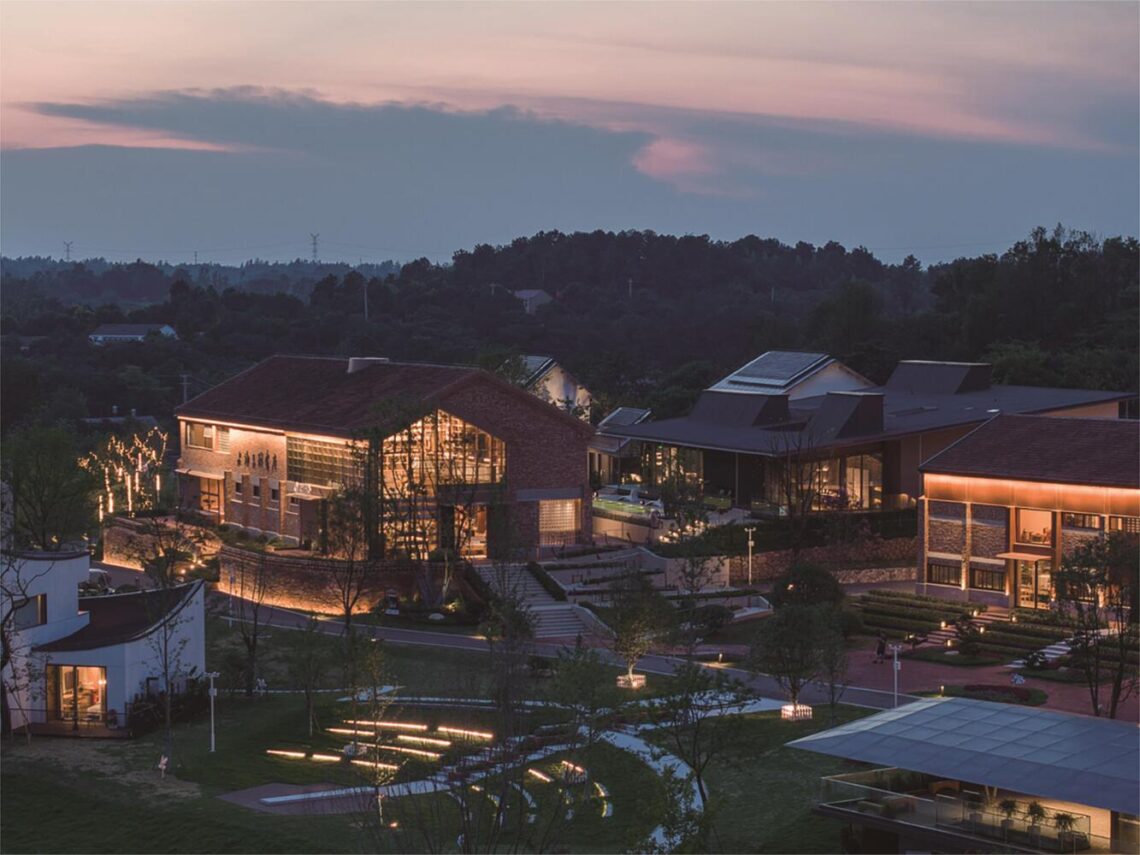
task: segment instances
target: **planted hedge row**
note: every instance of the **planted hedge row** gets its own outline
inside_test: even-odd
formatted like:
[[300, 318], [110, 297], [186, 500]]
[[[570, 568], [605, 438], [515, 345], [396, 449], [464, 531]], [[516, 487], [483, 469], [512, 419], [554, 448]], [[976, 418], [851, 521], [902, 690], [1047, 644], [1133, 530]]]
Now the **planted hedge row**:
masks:
[[951, 621], [959, 617], [963, 613], [958, 610], [939, 610], [898, 606], [893, 604], [871, 601], [865, 601], [860, 604], [863, 611], [867, 613], [873, 613], [893, 615], [918, 620], [929, 620], [937, 623], [942, 620]]

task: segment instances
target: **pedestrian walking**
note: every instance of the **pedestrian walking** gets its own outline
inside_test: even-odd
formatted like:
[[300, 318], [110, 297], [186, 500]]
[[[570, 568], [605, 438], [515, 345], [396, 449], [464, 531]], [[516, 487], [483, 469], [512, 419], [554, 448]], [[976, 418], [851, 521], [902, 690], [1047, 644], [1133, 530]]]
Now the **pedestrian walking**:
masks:
[[885, 662], [887, 641], [884, 631], [880, 631], [876, 642], [875, 655], [872, 663], [877, 664]]

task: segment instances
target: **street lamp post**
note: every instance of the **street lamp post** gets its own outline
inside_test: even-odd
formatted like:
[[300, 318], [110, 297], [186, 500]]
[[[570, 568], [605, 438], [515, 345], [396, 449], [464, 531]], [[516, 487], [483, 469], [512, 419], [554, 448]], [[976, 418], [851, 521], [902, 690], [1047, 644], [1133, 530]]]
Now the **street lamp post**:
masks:
[[214, 680], [219, 676], [219, 672], [209, 672], [205, 675], [209, 678], [209, 690], [208, 690], [210, 706], [210, 753], [214, 753], [216, 745], [215, 740], [215, 699], [217, 695], [217, 690], [214, 685]]
[[891, 645], [893, 673], [893, 706], [898, 707], [898, 687], [899, 673], [901, 666], [898, 656], [901, 646], [899, 645]]
[[753, 534], [755, 531], [755, 526], [750, 526], [745, 528], [747, 535], [748, 562], [747, 566], [748, 570], [748, 584], [751, 589], [753, 580], [752, 571], [752, 558], [754, 545]]

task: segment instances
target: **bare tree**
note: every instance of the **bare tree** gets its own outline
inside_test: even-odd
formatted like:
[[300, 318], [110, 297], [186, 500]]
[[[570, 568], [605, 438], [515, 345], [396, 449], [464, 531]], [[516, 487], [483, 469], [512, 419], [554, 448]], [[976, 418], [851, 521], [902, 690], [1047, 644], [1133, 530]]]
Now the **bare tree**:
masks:
[[246, 696], [252, 696], [255, 690], [258, 667], [259, 644], [269, 611], [264, 602], [273, 588], [275, 576], [269, 569], [267, 556], [261, 552], [252, 563], [244, 562], [236, 579], [237, 588], [230, 593], [231, 598], [236, 599], [238, 627], [245, 651], [245, 662], [243, 673]]
[[799, 430], [775, 431], [777, 449], [776, 455], [769, 460], [777, 485], [780, 506], [788, 521], [792, 562], [796, 560], [805, 543], [809, 517], [825, 499], [822, 481], [830, 462], [820, 456], [816, 446], [814, 433], [809, 425]]
[[153, 591], [143, 595], [152, 624], [158, 627], [147, 637], [159, 666], [161, 680], [165, 755], [173, 762], [173, 712], [174, 696], [184, 680], [193, 675], [183, 660], [188, 640], [182, 628], [189, 617], [182, 606], [193, 595], [186, 590], [185, 572], [195, 559], [204, 541], [202, 532], [178, 519], [166, 520], [156, 518], [133, 522], [134, 529], [127, 539], [125, 550], [129, 558], [141, 566]]
[[[1112, 533], [1108, 537], [1083, 545], [1067, 558], [1053, 577], [1058, 601], [1074, 623], [1075, 658], [1088, 686], [1093, 714], [1115, 718], [1121, 702], [1129, 697], [1137, 688], [1137, 668], [1130, 660], [1136, 650], [1137, 590], [1136, 573], [1140, 558], [1136, 538], [1125, 533]], [[1107, 698], [1102, 686], [1107, 681]]]
[[[38, 607], [33, 594], [37, 582], [49, 573], [54, 565], [53, 561], [29, 560], [6, 548], [0, 554], [0, 703], [0, 733], [12, 734], [12, 703], [25, 722], [29, 719], [30, 711], [25, 708], [25, 699], [31, 700], [37, 684], [35, 677], [37, 666], [30, 645], [21, 632], [26, 618], [34, 620], [34, 612]], [[25, 727], [25, 736], [30, 740], [30, 729]]]
[[301, 632], [293, 637], [293, 643], [289, 659], [288, 670], [291, 679], [303, 692], [305, 704], [308, 736], [312, 737], [318, 725], [316, 713], [316, 703], [317, 693], [324, 679], [325, 673], [330, 664], [329, 652], [321, 632], [321, 623], [315, 618], [310, 618]]
[[[651, 702], [648, 707], [651, 719], [660, 733], [664, 734], [673, 753], [691, 768], [702, 804], [707, 809], [709, 796], [705, 781], [707, 770], [714, 760], [727, 754], [738, 742], [741, 721], [737, 713], [750, 696], [743, 685], [727, 676], [724, 671], [711, 669], [692, 662], [684, 662], [674, 670], [674, 691]], [[715, 825], [710, 828], [715, 837]]]
[[821, 619], [818, 623], [817, 653], [818, 677], [826, 689], [832, 727], [836, 724], [837, 707], [848, 685], [848, 660], [847, 641], [843, 633], [841, 607], [833, 606], [829, 609], [825, 606], [821, 606]]

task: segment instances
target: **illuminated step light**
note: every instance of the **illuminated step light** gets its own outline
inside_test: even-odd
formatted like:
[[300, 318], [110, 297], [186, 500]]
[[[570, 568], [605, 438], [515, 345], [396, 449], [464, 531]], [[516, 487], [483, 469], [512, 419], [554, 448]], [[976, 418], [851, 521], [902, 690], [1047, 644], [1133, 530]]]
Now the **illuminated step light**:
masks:
[[284, 750], [267, 749], [266, 753], [273, 756], [277, 756], [292, 759], [304, 759], [306, 755], [303, 752]]
[[605, 799], [609, 797], [609, 793], [605, 787], [599, 782], [594, 781], [594, 786], [597, 793], [600, 798]]
[[320, 754], [313, 753], [310, 758], [313, 762], [338, 762], [342, 759], [339, 755]]
[[399, 766], [378, 761], [356, 759], [352, 759], [351, 764], [376, 770], [386, 770], [395, 771], [399, 769]]
[[340, 735], [376, 737], [376, 731], [342, 728], [326, 728], [327, 732]]
[[540, 781], [545, 783], [549, 783], [553, 782], [553, 778], [535, 768], [531, 768], [527, 770], [528, 774]]
[[441, 726], [437, 728], [438, 732], [471, 739], [479, 739], [490, 740], [494, 738], [494, 734], [490, 732], [467, 730], [457, 728]]
[[424, 724], [405, 722], [381, 720], [345, 720], [344, 723], [348, 725], [370, 727], [378, 729], [408, 730], [424, 732], [428, 730], [428, 726]]
[[452, 745], [451, 741], [444, 739], [438, 739], [429, 737], [400, 734], [396, 736], [397, 741], [408, 742], [415, 744], [430, 745], [449, 749]]
[[418, 749], [397, 745], [376, 745], [375, 748], [379, 750], [391, 751], [438, 760], [442, 757], [441, 753]]

